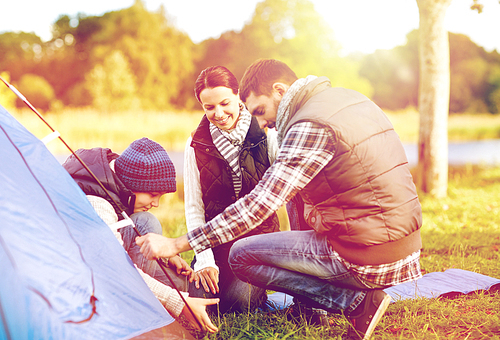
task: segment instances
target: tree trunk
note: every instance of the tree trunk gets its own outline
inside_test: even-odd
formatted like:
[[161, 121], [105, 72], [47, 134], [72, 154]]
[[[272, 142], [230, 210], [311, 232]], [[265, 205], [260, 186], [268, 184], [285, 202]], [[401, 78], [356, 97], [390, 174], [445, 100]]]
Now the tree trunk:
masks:
[[448, 32], [444, 29], [444, 22], [446, 11], [453, 0], [417, 0], [420, 15], [419, 42], [420, 79], [419, 86], [419, 106], [420, 122], [418, 148], [418, 162], [416, 180], [417, 186], [424, 192], [429, 193], [435, 197], [443, 197], [447, 196], [448, 172], [448, 123], [450, 88], [450, 62]]

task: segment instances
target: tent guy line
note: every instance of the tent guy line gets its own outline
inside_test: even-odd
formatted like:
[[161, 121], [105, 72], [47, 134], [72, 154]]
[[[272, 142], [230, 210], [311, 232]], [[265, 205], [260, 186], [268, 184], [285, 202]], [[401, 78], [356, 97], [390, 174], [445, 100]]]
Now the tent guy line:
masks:
[[[41, 115], [36, 109], [14, 86], [10, 84], [0, 76], [0, 80], [12, 91], [45, 123], [52, 132], [49, 136], [45, 137], [53, 136], [53, 138], [58, 138], [75, 157], [104, 191], [108, 197], [112, 200], [116, 207], [120, 207], [102, 183], [88, 167], [83, 161], [63, 139], [60, 135]], [[185, 299], [166, 270], [165, 264], [161, 259], [157, 258], [156, 261], [177, 292], [188, 309], [196, 321], [201, 330], [203, 329], [202, 325]], [[123, 209], [121, 209], [121, 214], [127, 223], [127, 225], [131, 225], [138, 236], [142, 236], [131, 219]], [[89, 319], [95, 314], [95, 305], [93, 302], [93, 312]], [[93, 295], [92, 299], [96, 299]]]

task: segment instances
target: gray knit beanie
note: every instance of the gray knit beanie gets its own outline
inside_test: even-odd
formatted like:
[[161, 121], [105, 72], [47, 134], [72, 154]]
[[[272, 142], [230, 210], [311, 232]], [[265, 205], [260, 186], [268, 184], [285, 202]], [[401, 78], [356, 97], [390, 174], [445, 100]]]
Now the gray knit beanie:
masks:
[[176, 177], [175, 168], [166, 151], [161, 145], [145, 137], [132, 142], [129, 146], [115, 161], [115, 171], [119, 178], [127, 188], [134, 192], [176, 192]]

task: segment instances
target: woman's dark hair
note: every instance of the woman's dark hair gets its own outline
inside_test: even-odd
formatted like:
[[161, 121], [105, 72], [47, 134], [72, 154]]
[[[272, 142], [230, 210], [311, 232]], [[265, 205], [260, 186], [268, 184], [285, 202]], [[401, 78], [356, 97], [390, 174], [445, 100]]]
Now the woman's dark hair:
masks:
[[195, 83], [194, 89], [197, 100], [201, 103], [200, 94], [204, 89], [209, 88], [213, 88], [222, 86], [225, 87], [230, 88], [235, 95], [238, 94], [239, 89], [239, 85], [237, 80], [235, 76], [226, 68], [222, 66], [212, 66], [203, 70], [198, 77]]

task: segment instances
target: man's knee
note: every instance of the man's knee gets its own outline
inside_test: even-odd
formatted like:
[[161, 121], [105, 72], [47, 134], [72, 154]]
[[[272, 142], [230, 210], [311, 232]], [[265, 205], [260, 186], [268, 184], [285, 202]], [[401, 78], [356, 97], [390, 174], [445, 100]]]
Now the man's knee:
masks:
[[228, 261], [230, 268], [236, 277], [241, 280], [248, 282], [248, 271], [252, 264], [251, 255], [248, 251], [248, 247], [249, 243], [247, 239], [241, 239], [234, 243], [231, 248], [229, 254]]
[[228, 262], [232, 270], [234, 271], [233, 265], [235, 267], [236, 267], [241, 264], [242, 256], [244, 253], [245, 242], [241, 242], [246, 240], [245, 239], [241, 239], [241, 240], [236, 241], [231, 247], [228, 258]]

